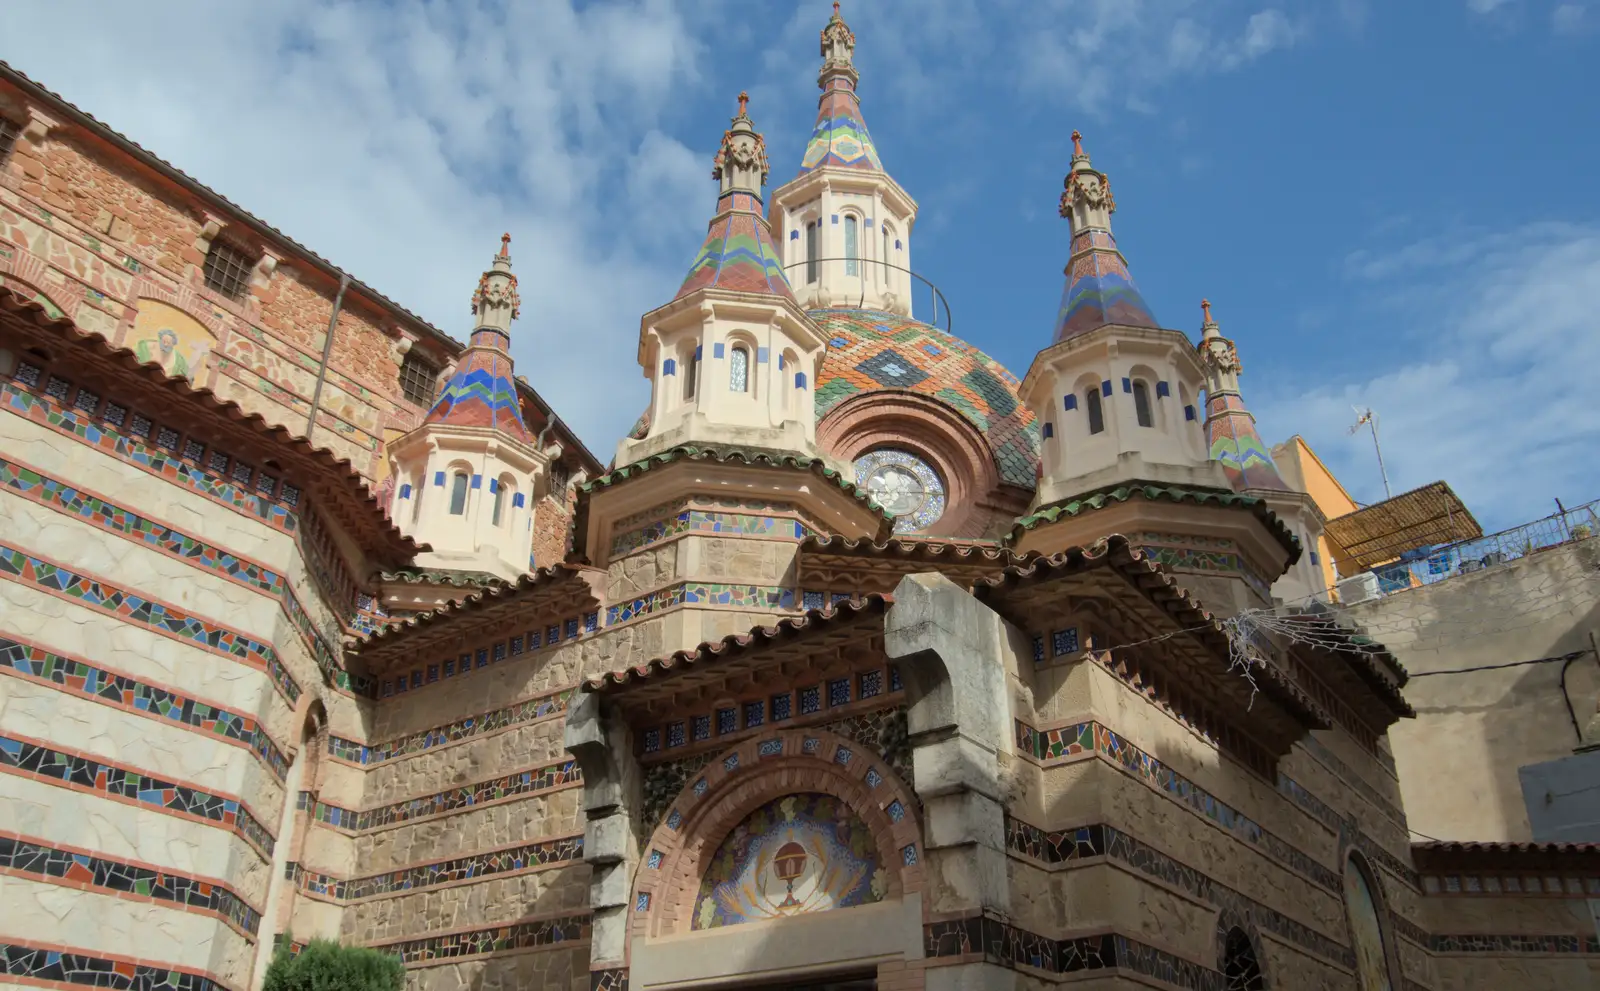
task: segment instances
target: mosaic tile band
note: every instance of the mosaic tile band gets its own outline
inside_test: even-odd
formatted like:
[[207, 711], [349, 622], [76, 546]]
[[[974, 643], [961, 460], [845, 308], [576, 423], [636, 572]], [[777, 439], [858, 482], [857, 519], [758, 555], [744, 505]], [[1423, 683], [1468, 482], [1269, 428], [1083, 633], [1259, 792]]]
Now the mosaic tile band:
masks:
[[138, 770], [77, 754], [63, 752], [29, 741], [0, 735], [0, 771], [22, 774], [36, 779], [126, 800], [154, 809], [220, 825], [243, 837], [270, 861], [274, 839], [237, 799], [208, 793], [195, 788], [154, 777]]
[[610, 626], [685, 605], [718, 606], [764, 610], [796, 610], [797, 592], [789, 587], [693, 582], [683, 582], [656, 590], [625, 603], [607, 607], [606, 625]]
[[[533, 793], [579, 782], [583, 779], [575, 761], [568, 760], [538, 769], [522, 771], [426, 796], [364, 810], [352, 810], [317, 801], [311, 810], [313, 819], [342, 830], [360, 832], [455, 810]], [[305, 808], [310, 793], [300, 792], [301, 808]]]
[[767, 536], [798, 540], [804, 539], [810, 532], [804, 524], [794, 518], [750, 513], [734, 513], [696, 508], [685, 508], [638, 528], [616, 534], [611, 543], [611, 557], [622, 556], [685, 533], [702, 533], [745, 536]]
[[162, 721], [176, 723], [249, 747], [279, 781], [286, 779], [288, 760], [255, 719], [241, 715], [104, 669], [0, 635], [0, 671], [18, 674], [91, 698], [141, 713]]
[[261, 915], [230, 889], [214, 881], [197, 879], [168, 871], [123, 862], [100, 856], [53, 848], [41, 841], [0, 833], [0, 871], [48, 881], [92, 888], [111, 893], [133, 895], [219, 916], [252, 938], [258, 931]]
[[271, 646], [256, 641], [235, 630], [192, 616], [177, 608], [77, 573], [0, 543], [0, 577], [28, 585], [77, 603], [104, 611], [131, 625], [141, 625], [172, 639], [241, 661], [264, 670], [270, 675], [274, 685], [292, 708], [303, 692]]
[[328, 745], [329, 754], [338, 759], [366, 766], [417, 754], [445, 745], [565, 712], [576, 688], [569, 686], [501, 709], [465, 718], [443, 726], [432, 728], [382, 743], [369, 745], [330, 735]]
[[482, 879], [557, 864], [578, 862], [583, 856], [583, 837], [579, 835], [524, 844], [513, 848], [486, 852], [429, 864], [418, 865], [367, 877], [343, 879], [307, 871], [298, 864], [290, 865], [297, 889], [341, 901], [355, 900], [437, 886], [464, 880]]
[[0, 942], [0, 973], [23, 981], [50, 986], [65, 985], [109, 989], [113, 991], [230, 991], [204, 974], [94, 955], [87, 952], [64, 952], [58, 949], [38, 947], [19, 942]]
[[397, 955], [408, 965], [424, 965], [437, 961], [446, 961], [492, 953], [532, 949], [551, 948], [565, 944], [581, 943], [589, 938], [591, 916], [585, 914], [549, 919], [520, 921], [466, 932], [449, 933], [374, 945], [374, 949]]
[[1025, 967], [1053, 974], [1063, 974], [1117, 968], [1161, 980], [1187, 991], [1226, 991], [1226, 979], [1222, 973], [1112, 932], [1066, 939], [1056, 939], [1036, 934], [993, 918], [983, 916], [924, 925], [924, 949], [929, 958], [981, 956], [985, 961], [1011, 969]]

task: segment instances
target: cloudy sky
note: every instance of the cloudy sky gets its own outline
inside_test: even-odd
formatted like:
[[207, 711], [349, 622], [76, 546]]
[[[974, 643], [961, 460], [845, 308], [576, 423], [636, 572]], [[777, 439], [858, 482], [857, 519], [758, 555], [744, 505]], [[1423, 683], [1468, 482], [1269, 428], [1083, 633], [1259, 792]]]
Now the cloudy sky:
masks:
[[[1383, 498], [1369, 435], [1348, 436], [1355, 404], [1377, 409], [1394, 491], [1445, 477], [1492, 528], [1600, 497], [1600, 192], [1595, 181], [1594, 93], [1600, 92], [1600, 0], [848, 0], [866, 117], [886, 166], [921, 204], [912, 264], [950, 299], [954, 330], [1020, 373], [1051, 334], [1069, 233], [1054, 211], [1074, 127], [1117, 191], [1116, 234], [1161, 323], [1197, 334], [1202, 295], [1242, 350], [1245, 394], [1270, 442], [1302, 433], [1361, 500]], [[515, 346], [519, 366], [604, 462], [648, 398], [634, 355], [639, 314], [670, 298], [699, 245], [714, 199], [709, 160], [742, 88], [769, 143], [775, 182], [792, 178], [815, 115], [817, 40], [829, 3], [516, 0], [109, 4], [71, 0], [16, 0], [0, 5], [0, 57], [460, 338], [470, 330], [467, 297], [503, 229], [512, 232], [524, 303]]]

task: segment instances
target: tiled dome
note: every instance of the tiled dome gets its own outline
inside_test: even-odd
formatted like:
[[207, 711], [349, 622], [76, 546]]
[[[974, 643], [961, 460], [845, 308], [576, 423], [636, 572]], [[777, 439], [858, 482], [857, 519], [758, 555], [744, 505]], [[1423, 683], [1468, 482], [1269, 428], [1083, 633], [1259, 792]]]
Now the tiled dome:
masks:
[[1030, 489], [1036, 487], [1040, 440], [1036, 416], [1018, 397], [1019, 380], [997, 362], [974, 347], [927, 324], [902, 316], [873, 310], [828, 309], [809, 312], [830, 339], [814, 395], [818, 420], [846, 399], [863, 392], [893, 390], [917, 393], [943, 402], [973, 424], [993, 450], [1002, 481]]

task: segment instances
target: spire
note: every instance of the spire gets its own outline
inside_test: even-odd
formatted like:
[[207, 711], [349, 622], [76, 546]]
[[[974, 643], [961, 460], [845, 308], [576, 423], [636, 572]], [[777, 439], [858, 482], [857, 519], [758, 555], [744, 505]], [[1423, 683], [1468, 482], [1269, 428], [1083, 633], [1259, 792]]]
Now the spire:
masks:
[[770, 172], [764, 142], [747, 113], [749, 96], [740, 92], [738, 114], [732, 118], [713, 163], [712, 177], [721, 183], [716, 212], [709, 225], [708, 234], [675, 298], [680, 298], [699, 289], [714, 287], [743, 292], [771, 294], [793, 298], [764, 216], [761, 190]]
[[856, 89], [859, 75], [853, 64], [855, 37], [839, 12], [839, 3], [834, 2], [832, 15], [821, 33], [820, 53], [823, 59], [817, 82], [823, 93], [819, 100], [819, 112], [813, 132], [805, 151], [800, 171], [801, 175], [823, 166], [882, 171], [883, 167], [862, 116]]
[[521, 416], [519, 400], [513, 377], [513, 361], [509, 353], [511, 322], [520, 314], [520, 299], [509, 253], [510, 233], [502, 235], [500, 249], [483, 275], [471, 299], [471, 310], [478, 319], [467, 348], [460, 357], [451, 376], [423, 423], [498, 429], [527, 445], [532, 440]]
[[1059, 342], [1107, 325], [1154, 328], [1158, 326], [1133, 281], [1125, 258], [1119, 251], [1111, 231], [1110, 216], [1116, 210], [1107, 175], [1093, 169], [1078, 131], [1072, 132], [1073, 154], [1060, 200], [1060, 216], [1070, 221], [1072, 233], [1071, 254], [1065, 272], [1066, 284], [1056, 322], [1054, 340]]
[[1202, 300], [1203, 324], [1199, 349], [1207, 377], [1207, 405], [1204, 429], [1210, 458], [1220, 463], [1235, 490], [1288, 490], [1257, 430], [1255, 420], [1245, 406], [1239, 391], [1239, 375], [1242, 368], [1234, 342], [1222, 336], [1208, 300]]

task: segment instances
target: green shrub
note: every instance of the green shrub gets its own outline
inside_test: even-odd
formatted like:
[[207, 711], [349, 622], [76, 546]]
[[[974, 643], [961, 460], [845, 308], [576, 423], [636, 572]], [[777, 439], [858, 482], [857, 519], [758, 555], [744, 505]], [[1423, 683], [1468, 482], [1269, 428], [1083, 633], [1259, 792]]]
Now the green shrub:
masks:
[[366, 948], [341, 946], [336, 940], [314, 939], [297, 954], [291, 954], [289, 938], [285, 938], [275, 953], [265, 974], [263, 991], [402, 991], [405, 981], [403, 965], [398, 957]]

